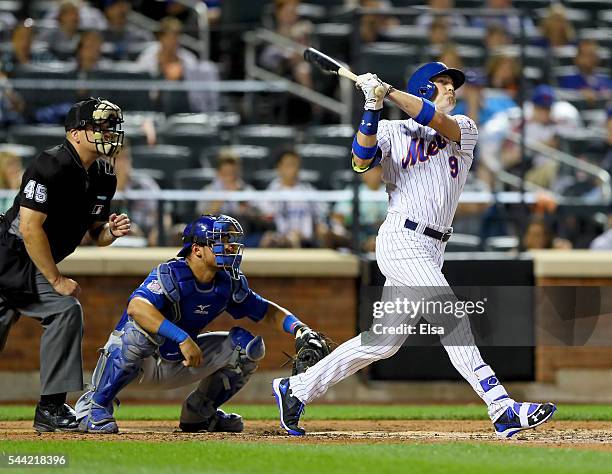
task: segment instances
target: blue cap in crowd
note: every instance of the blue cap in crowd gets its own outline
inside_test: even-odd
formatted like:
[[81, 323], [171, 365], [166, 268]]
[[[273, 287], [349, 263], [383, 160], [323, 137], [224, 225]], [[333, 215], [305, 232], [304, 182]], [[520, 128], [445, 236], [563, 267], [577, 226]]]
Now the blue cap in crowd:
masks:
[[533, 92], [532, 99], [533, 104], [542, 107], [547, 108], [551, 107], [555, 100], [555, 93], [553, 88], [548, 85], [543, 84], [536, 87]]

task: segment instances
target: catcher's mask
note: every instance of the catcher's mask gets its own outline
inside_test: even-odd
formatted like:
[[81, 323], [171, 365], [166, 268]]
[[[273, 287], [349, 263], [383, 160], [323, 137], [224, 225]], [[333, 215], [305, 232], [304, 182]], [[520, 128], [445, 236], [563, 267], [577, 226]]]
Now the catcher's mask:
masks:
[[237, 220], [229, 216], [221, 214], [222, 215], [203, 215], [185, 227], [182, 238], [183, 246], [177, 256], [184, 257], [190, 254], [193, 243], [210, 248], [214, 255], [217, 266], [224, 269], [231, 278], [238, 280], [240, 276], [240, 267], [244, 245], [240, 241], [245, 233]]
[[66, 131], [73, 129], [86, 130], [91, 128], [93, 140], [86, 134], [87, 140], [95, 145], [97, 152], [103, 159], [105, 166], [105, 171], [109, 174], [114, 174], [115, 160], [123, 145], [124, 133], [122, 129], [123, 117], [121, 109], [116, 105], [105, 99], [97, 98], [90, 98], [73, 105], [66, 118], [65, 127]]

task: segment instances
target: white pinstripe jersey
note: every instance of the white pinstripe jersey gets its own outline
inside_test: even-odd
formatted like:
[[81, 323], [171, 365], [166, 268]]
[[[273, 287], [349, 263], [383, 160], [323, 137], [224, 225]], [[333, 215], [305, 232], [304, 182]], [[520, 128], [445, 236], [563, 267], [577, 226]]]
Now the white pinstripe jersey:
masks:
[[461, 129], [461, 142], [457, 143], [443, 137], [432, 128], [421, 125], [411, 119], [403, 120], [381, 120], [378, 127], [377, 138], [382, 154], [383, 179], [389, 198], [389, 211], [405, 215], [415, 222], [441, 227], [450, 227], [473, 160], [473, 153], [478, 137], [478, 130], [473, 120], [463, 115], [453, 116]]

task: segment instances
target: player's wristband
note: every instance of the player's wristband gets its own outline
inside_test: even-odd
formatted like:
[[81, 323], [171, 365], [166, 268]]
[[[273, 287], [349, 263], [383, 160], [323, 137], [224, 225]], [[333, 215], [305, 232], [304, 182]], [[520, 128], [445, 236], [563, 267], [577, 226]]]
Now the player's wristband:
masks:
[[189, 336], [186, 332], [178, 327], [167, 319], [164, 319], [160, 326], [158, 330], [158, 334], [180, 344], [186, 340]]
[[380, 119], [381, 111], [379, 110], [366, 110], [363, 115], [362, 120], [359, 127], [360, 132], [365, 135], [374, 135], [377, 133], [378, 125]]
[[301, 328], [307, 326], [299, 320], [296, 316], [292, 314], [288, 314], [285, 318], [283, 322], [283, 330], [288, 333], [294, 335]]
[[436, 111], [435, 106], [432, 102], [428, 100], [423, 98], [422, 100], [423, 104], [422, 108], [418, 115], [413, 119], [418, 123], [425, 126], [429, 125], [434, 116]]
[[378, 150], [378, 146], [377, 144], [371, 147], [365, 147], [359, 144], [356, 136], [355, 135], [352, 146], [353, 154], [359, 158], [364, 160], [368, 160], [373, 158]]

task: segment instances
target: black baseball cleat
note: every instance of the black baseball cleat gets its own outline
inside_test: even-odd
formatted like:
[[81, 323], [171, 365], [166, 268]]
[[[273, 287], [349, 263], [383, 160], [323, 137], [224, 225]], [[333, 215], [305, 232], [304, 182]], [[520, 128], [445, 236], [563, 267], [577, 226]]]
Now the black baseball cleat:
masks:
[[277, 401], [280, 414], [280, 426], [286, 430], [288, 434], [295, 436], [301, 436], [305, 435], [305, 430], [298, 426], [299, 419], [304, 410], [305, 406], [298, 398], [291, 395], [288, 378], [278, 378], [273, 380], [272, 384], [273, 388], [273, 393]]
[[198, 432], [242, 432], [244, 429], [244, 425], [242, 417], [238, 414], [234, 413], [225, 413], [222, 409], [217, 409], [215, 415], [202, 422], [194, 423], [190, 423], [180, 422], [179, 427], [183, 432], [189, 432], [193, 433]]
[[33, 426], [36, 431], [41, 432], [70, 431], [75, 431], [78, 429], [79, 423], [77, 422], [74, 410], [67, 404], [57, 405], [41, 406], [39, 403], [36, 408], [34, 422]]

